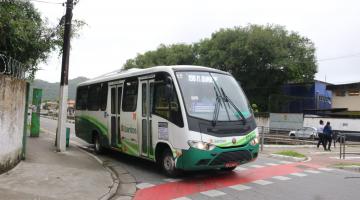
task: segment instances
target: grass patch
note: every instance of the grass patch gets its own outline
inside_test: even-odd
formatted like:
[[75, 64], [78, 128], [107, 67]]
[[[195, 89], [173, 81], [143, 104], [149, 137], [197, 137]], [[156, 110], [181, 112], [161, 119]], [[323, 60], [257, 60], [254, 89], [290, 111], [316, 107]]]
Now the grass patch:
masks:
[[295, 151], [289, 150], [285, 150], [283, 151], [275, 152], [274, 154], [282, 155], [287, 156], [295, 157], [300, 158], [305, 158], [306, 156], [302, 154]]
[[355, 166], [360, 167], [360, 163], [339, 163], [332, 165], [337, 168], [342, 168], [346, 167]]

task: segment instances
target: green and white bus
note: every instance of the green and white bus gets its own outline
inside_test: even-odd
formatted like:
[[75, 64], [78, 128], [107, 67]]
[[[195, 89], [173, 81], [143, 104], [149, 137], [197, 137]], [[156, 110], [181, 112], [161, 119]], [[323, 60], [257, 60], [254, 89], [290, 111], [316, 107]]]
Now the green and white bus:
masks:
[[257, 158], [259, 149], [258, 131], [253, 114], [246, 96], [237, 81], [227, 72], [205, 67], [195, 66], [159, 66], [146, 69], [134, 69], [106, 75], [81, 83], [77, 88], [76, 107], [76, 135], [89, 143], [94, 144], [95, 152], [101, 152], [104, 148], [116, 150], [127, 154], [151, 160], [159, 164], [167, 175], [172, 176], [176, 175], [179, 170], [197, 170], [210, 169], [233, 170], [238, 165], [249, 162]]

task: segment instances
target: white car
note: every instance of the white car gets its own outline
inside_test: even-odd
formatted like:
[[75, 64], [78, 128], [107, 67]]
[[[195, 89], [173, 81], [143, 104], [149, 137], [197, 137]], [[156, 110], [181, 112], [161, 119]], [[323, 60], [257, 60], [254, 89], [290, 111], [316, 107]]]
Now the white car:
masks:
[[289, 137], [292, 138], [309, 138], [313, 139], [318, 137], [317, 133], [317, 129], [313, 127], [304, 127], [302, 128], [301, 128], [295, 131], [294, 129], [294, 131], [290, 131], [289, 133]]

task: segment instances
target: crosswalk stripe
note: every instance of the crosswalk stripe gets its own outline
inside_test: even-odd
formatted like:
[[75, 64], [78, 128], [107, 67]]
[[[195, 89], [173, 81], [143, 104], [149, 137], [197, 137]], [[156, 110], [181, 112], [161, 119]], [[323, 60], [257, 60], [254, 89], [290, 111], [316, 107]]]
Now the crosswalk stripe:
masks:
[[234, 169], [238, 171], [243, 171], [247, 169], [243, 167], [239, 167], [239, 166]]
[[201, 194], [211, 197], [215, 197], [219, 196], [226, 195], [226, 193], [216, 190], [211, 190], [207, 191], [201, 192]]
[[141, 184], [137, 184], [136, 187], [140, 189], [148, 188], [154, 186], [155, 186], [155, 185], [148, 183], [139, 183]]
[[268, 185], [274, 183], [269, 181], [263, 180], [256, 180], [258, 181], [253, 181], [253, 183], [261, 185]]
[[279, 180], [285, 181], [286, 180], [290, 180], [291, 178], [283, 176], [275, 176], [271, 178], [273, 178]]
[[280, 163], [285, 164], [290, 164], [294, 162], [286, 161], [280, 161]]
[[181, 197], [177, 198], [172, 200], [192, 200], [190, 198], [186, 197]]
[[261, 168], [265, 166], [260, 165], [250, 165], [250, 167], [255, 168]]
[[182, 180], [180, 179], [175, 179], [169, 178], [167, 179], [162, 179], [166, 182], [177, 182]]
[[308, 176], [306, 174], [302, 173], [291, 173], [290, 175], [301, 177], [303, 177]]
[[318, 168], [319, 170], [324, 171], [332, 171], [336, 169], [328, 168]]
[[240, 191], [244, 190], [251, 189], [251, 187], [245, 185], [239, 184], [238, 185], [234, 185], [229, 187], [229, 188]]
[[312, 170], [304, 170], [304, 172], [315, 174], [317, 174], [322, 173], [320, 171]]
[[271, 166], [277, 166], [279, 164], [271, 163], [266, 163], [266, 165]]

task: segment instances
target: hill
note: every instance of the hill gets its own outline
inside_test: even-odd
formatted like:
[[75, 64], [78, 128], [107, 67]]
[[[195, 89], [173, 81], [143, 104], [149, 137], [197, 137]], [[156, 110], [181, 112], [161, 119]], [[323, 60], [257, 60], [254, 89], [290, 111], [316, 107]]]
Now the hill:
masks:
[[[58, 100], [59, 96], [59, 91], [60, 83], [58, 82], [54, 83], [50, 83], [46, 81], [38, 79], [36, 79], [31, 83], [30, 88], [30, 95], [29, 99], [31, 103], [32, 99], [32, 88], [39, 88], [43, 89], [43, 93], [42, 100], [43, 101], [49, 100], [54, 101]], [[75, 99], [76, 91], [76, 86], [80, 83], [89, 80], [88, 78], [84, 77], [78, 77], [73, 79], [69, 80], [69, 86], [68, 90], [69, 94], [69, 99]]]

